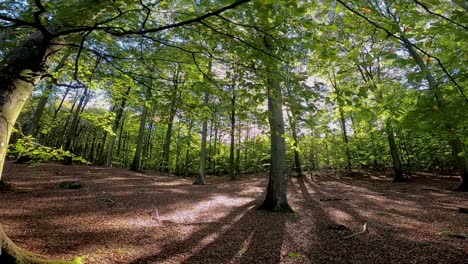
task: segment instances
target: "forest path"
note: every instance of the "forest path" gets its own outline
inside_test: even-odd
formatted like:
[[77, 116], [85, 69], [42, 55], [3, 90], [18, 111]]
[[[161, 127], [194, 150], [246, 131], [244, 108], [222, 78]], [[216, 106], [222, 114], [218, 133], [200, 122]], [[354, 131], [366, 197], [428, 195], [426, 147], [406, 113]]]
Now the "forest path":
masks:
[[[137, 173], [123, 169], [86, 166], [67, 166], [51, 164], [29, 166], [8, 163], [5, 173], [14, 190], [0, 192], [0, 222], [9, 236], [19, 245], [35, 252], [56, 258], [70, 258], [82, 255], [86, 263], [304, 263], [465, 263], [468, 258], [468, 239], [453, 238], [450, 234], [468, 234], [468, 215], [457, 212], [457, 207], [468, 207], [468, 194], [449, 191], [450, 187], [456, 186], [456, 179], [420, 176], [407, 183], [391, 183], [389, 178], [376, 174], [362, 174], [336, 179], [336, 174], [328, 171], [301, 179], [291, 178], [288, 183], [290, 203], [298, 215], [287, 215], [256, 211], [255, 208], [261, 201], [267, 181], [266, 176], [246, 176], [240, 181], [229, 181], [223, 177], [210, 177], [206, 186], [192, 186], [192, 180], [161, 175], [153, 172]], [[78, 181], [84, 186], [77, 190], [60, 189], [59, 182], [71, 180]]]

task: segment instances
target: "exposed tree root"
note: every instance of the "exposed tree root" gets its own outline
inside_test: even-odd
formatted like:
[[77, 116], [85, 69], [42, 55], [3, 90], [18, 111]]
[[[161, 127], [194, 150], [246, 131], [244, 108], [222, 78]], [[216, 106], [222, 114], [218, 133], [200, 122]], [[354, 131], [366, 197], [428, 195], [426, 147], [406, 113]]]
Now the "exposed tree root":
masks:
[[0, 263], [5, 264], [82, 264], [81, 258], [76, 258], [72, 261], [58, 260], [50, 260], [21, 248], [16, 245], [8, 238], [0, 224]]

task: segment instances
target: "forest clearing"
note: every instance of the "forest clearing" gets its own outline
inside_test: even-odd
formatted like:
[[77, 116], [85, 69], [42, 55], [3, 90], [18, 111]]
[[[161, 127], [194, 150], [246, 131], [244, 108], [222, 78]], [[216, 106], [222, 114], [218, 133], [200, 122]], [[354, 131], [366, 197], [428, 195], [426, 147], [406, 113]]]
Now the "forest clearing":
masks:
[[462, 0], [43, 0], [0, 0], [0, 199], [0, 264], [194, 263], [468, 263], [468, 3]]
[[[1, 193], [0, 217], [5, 230], [17, 244], [27, 249], [54, 258], [71, 259], [81, 255], [85, 263], [298, 263], [466, 263], [468, 256], [468, 240], [450, 235], [468, 231], [467, 215], [457, 211], [460, 206], [468, 207], [466, 194], [450, 191], [457, 180], [449, 176], [419, 175], [406, 183], [392, 183], [389, 175], [373, 173], [337, 178], [335, 173], [328, 175], [326, 171], [302, 179], [292, 178], [288, 179], [289, 201], [297, 214], [271, 213], [255, 210], [261, 204], [267, 182], [267, 175], [247, 175], [237, 181], [230, 181], [225, 177], [209, 177], [209, 184], [201, 188], [192, 184], [192, 179], [162, 176], [158, 173], [137, 173], [122, 169], [51, 164], [34, 166], [7, 164], [6, 171], [13, 171], [10, 181], [15, 189]], [[74, 190], [59, 188], [59, 182], [71, 180], [82, 182], [82, 188]], [[365, 223], [367, 227], [365, 232], [360, 234]]]

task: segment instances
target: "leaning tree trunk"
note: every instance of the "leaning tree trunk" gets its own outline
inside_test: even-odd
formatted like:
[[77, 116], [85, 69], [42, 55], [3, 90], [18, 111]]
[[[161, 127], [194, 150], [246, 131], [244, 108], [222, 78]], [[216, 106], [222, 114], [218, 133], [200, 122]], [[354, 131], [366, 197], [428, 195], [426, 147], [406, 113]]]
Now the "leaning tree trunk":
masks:
[[[46, 105], [53, 90], [54, 86], [53, 82], [48, 82], [50, 83], [47, 83], [46, 87], [43, 93], [40, 98], [33, 115], [31, 122], [28, 126], [28, 133], [34, 137], [37, 137], [38, 131], [39, 133], [40, 121], [42, 116]], [[54, 71], [57, 71], [63, 68], [70, 55], [70, 52], [67, 52], [61, 59], [57, 65], [54, 69]]]
[[[282, 107], [282, 94], [280, 85], [280, 81], [273, 63], [270, 61], [268, 64], [269, 75], [267, 80], [268, 116], [270, 128], [271, 140], [271, 153], [269, 177], [269, 181], [267, 189], [267, 193], [264, 201], [258, 209], [279, 212], [293, 212], [287, 201], [286, 184], [286, 180], [284, 172], [285, 166], [285, 151], [286, 146], [284, 136], [285, 131]], [[275, 49], [273, 46], [272, 39], [268, 37], [265, 37], [265, 47], [273, 53]]]
[[9, 140], [13, 127], [23, 106], [31, 94], [33, 89], [39, 82], [46, 72], [51, 59], [63, 46], [58, 45], [54, 45], [44, 38], [41, 33], [38, 32], [33, 34], [19, 47], [8, 54], [0, 63], [0, 158], [0, 182], [3, 182], [1, 178]]
[[[204, 185], [205, 183], [206, 167], [206, 161], [207, 151], [206, 147], [207, 143], [207, 138], [208, 122], [207, 118], [204, 118], [202, 125], [201, 145], [200, 160], [200, 166], [199, 173], [194, 183], [194, 185]], [[209, 98], [209, 93], [205, 91], [204, 100], [204, 106], [208, 106]]]
[[[440, 91], [440, 88], [436, 80], [428, 67], [424, 62], [411, 43], [402, 33], [401, 38], [405, 47], [408, 51], [410, 55], [415, 61], [419, 67], [421, 71], [425, 73], [425, 77], [429, 85], [429, 87], [439, 107], [442, 111], [446, 111], [447, 107], [447, 103], [445, 99]], [[461, 183], [458, 189], [461, 191], [468, 191], [468, 161], [465, 155], [457, 155], [463, 151], [463, 143], [459, 136], [454, 133], [455, 132], [453, 124], [446, 122], [445, 125], [446, 128], [449, 133], [449, 142], [456, 157], [456, 162], [460, 175]]]

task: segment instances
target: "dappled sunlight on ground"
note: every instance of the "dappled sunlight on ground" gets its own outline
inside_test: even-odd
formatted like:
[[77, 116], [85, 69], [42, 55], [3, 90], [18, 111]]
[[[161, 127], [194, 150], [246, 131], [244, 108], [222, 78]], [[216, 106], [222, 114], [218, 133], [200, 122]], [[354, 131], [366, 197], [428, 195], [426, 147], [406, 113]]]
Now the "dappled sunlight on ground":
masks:
[[[194, 179], [160, 175], [154, 172], [136, 173], [124, 169], [51, 164], [31, 166], [8, 164], [5, 172], [14, 189], [0, 193], [0, 222], [9, 236], [21, 246], [39, 253], [58, 258], [70, 258], [80, 255], [89, 263], [131, 263], [135, 264], [150, 263], [407, 263], [463, 263], [468, 257], [468, 240], [443, 235], [454, 233], [468, 233], [468, 215], [457, 212], [459, 207], [468, 207], [467, 193], [454, 192], [449, 189], [456, 185], [456, 179], [425, 174], [405, 183], [394, 183], [385, 175], [364, 172], [342, 177], [328, 170], [302, 179], [288, 178], [288, 192], [290, 203], [298, 214], [286, 215], [254, 210], [262, 201], [267, 183], [266, 175], [247, 175], [237, 181], [229, 181], [224, 177], [207, 177], [208, 185], [200, 186], [191, 185]], [[75, 190], [60, 189], [59, 183], [63, 181], [80, 181], [82, 188]]]

